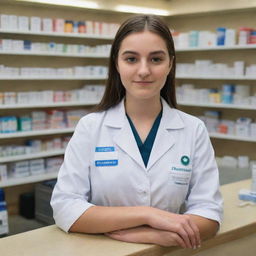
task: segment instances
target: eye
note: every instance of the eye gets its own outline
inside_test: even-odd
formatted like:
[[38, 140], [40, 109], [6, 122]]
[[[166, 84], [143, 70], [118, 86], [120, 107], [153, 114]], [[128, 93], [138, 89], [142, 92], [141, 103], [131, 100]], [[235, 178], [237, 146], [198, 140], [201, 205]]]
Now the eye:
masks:
[[129, 57], [125, 59], [128, 63], [134, 63], [138, 60], [134, 57]]
[[158, 57], [154, 57], [151, 59], [152, 63], [160, 63], [162, 60], [162, 58]]

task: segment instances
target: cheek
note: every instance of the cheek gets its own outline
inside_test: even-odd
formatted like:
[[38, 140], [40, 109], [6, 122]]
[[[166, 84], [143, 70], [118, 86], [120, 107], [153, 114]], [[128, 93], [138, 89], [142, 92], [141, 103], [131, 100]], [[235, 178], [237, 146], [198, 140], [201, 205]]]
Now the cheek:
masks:
[[133, 73], [132, 69], [128, 67], [124, 64], [120, 64], [122, 65], [119, 65], [119, 73], [121, 80], [125, 80], [130, 78], [131, 77]]

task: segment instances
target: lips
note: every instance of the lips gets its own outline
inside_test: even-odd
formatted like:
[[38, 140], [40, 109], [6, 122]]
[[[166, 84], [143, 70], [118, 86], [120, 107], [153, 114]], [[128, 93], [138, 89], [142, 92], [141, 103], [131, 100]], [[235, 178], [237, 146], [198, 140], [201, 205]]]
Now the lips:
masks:
[[134, 83], [139, 84], [150, 84], [154, 82], [152, 81], [134, 81]]

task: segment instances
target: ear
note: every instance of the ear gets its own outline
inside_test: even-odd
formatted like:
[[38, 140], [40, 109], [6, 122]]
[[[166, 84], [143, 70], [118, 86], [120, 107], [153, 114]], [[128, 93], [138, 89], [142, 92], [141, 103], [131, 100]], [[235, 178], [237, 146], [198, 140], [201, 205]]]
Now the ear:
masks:
[[169, 68], [169, 72], [170, 72], [173, 66], [173, 62], [175, 57], [173, 55], [172, 58], [170, 60]]

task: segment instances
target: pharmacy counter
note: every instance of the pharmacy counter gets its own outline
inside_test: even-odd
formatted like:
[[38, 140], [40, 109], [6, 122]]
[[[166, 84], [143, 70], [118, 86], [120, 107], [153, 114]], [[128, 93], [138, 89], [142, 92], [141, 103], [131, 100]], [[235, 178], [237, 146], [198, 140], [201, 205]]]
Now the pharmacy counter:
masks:
[[[159, 246], [151, 245], [126, 243], [113, 240], [102, 235], [66, 234], [54, 225], [0, 239], [0, 251], [2, 256], [54, 256], [58, 255], [63, 256], [122, 256], [126, 255], [139, 256], [157, 256], [161, 255], [180, 256], [191, 255], [197, 253], [196, 255], [220, 255], [207, 253], [207, 252], [220, 246], [234, 242], [236, 245], [245, 238], [250, 237], [250, 245], [256, 246], [256, 206], [248, 205], [242, 207], [238, 207], [237, 192], [242, 188], [250, 188], [250, 180], [246, 180], [230, 184], [224, 185], [221, 188], [225, 203], [224, 206], [224, 222], [218, 234], [215, 238], [205, 241], [200, 249], [192, 250], [193, 249], [163, 248]], [[232, 253], [228, 255], [236, 255]]]

